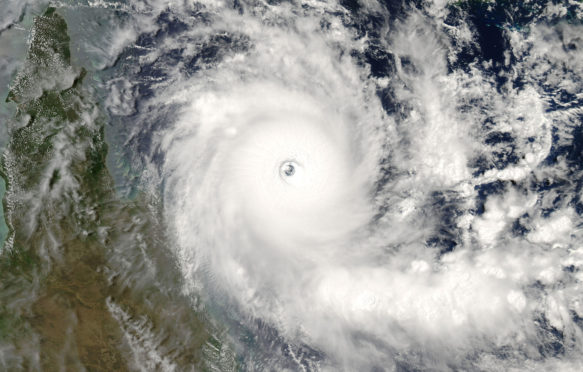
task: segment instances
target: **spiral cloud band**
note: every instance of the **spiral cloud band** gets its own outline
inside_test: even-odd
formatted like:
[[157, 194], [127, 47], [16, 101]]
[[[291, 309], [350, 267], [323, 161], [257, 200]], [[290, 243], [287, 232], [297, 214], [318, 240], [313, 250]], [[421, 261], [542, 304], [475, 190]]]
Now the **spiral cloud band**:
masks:
[[[233, 55], [226, 72], [209, 73], [208, 81], [177, 92], [176, 99], [196, 97], [184, 105], [177, 124], [165, 137], [168, 179], [168, 214], [178, 238], [180, 261], [187, 276], [193, 275], [193, 283], [206, 283], [242, 304], [250, 314], [280, 324], [283, 332], [296, 333], [297, 310], [307, 315], [321, 310], [313, 300], [314, 291], [329, 274], [320, 265], [325, 261], [333, 268], [335, 263], [356, 255], [351, 242], [369, 223], [374, 213], [373, 190], [377, 176], [376, 168], [383, 151], [381, 144], [386, 120], [374, 92], [361, 83], [358, 71], [348, 58], [342, 58], [316, 38], [307, 48], [314, 53], [307, 53], [301, 36], [280, 35], [280, 39], [258, 44], [256, 48], [266, 48], [244, 58]], [[238, 69], [251, 69], [264, 72], [250, 81], [240, 78]], [[282, 31], [272, 30], [259, 32], [274, 34]], [[286, 61], [291, 55], [297, 55], [294, 61]], [[272, 296], [267, 293], [279, 293], [284, 297]], [[281, 47], [298, 49], [281, 51]]]
[[[360, 105], [366, 105], [366, 97], [361, 93], [362, 87], [342, 87], [340, 93], [327, 91], [322, 92], [290, 82], [289, 86], [267, 81], [251, 83], [236, 81], [221, 83], [232, 86], [230, 90], [214, 92], [204, 87], [195, 101], [184, 109], [179, 124], [169, 136], [172, 142], [167, 151], [172, 171], [176, 173], [176, 190], [186, 190], [177, 201], [184, 214], [175, 215], [177, 226], [184, 226], [177, 235], [188, 240], [182, 244], [191, 247], [193, 229], [197, 231], [196, 238], [203, 235], [212, 242], [210, 257], [220, 267], [225, 256], [235, 255], [238, 259], [233, 264], [241, 260], [260, 265], [262, 260], [256, 260], [259, 251], [266, 250], [261, 254], [285, 257], [291, 261], [309, 261], [311, 256], [323, 258], [334, 245], [338, 249], [358, 229], [366, 225], [373, 213], [370, 198], [375, 176], [374, 169], [381, 150], [379, 144], [365, 137], [379, 121], [361, 122], [357, 112]], [[339, 107], [336, 102], [345, 102], [345, 107]], [[241, 267], [235, 272], [244, 272], [246, 268]], [[377, 109], [378, 118], [382, 118], [381, 111]]]
[[[486, 62], [455, 69], [457, 55], [473, 48], [471, 30], [465, 23], [447, 23], [445, 2], [426, 3], [422, 11], [408, 7], [397, 21], [383, 5], [367, 1], [362, 11], [376, 27], [377, 33], [358, 27], [348, 11], [341, 5], [310, 1], [290, 4], [244, 3], [241, 13], [220, 2], [204, 4], [209, 22], [189, 21], [191, 10], [175, 7], [173, 15], [189, 26], [173, 37], [169, 32], [160, 50], [151, 51], [143, 60], [152, 60], [176, 50], [204, 56], [204, 46], [217, 45], [212, 58], [197, 57], [195, 67], [182, 74], [180, 65], [171, 68], [172, 84], [160, 85], [149, 106], [173, 108], [168, 125], [155, 131], [157, 148], [163, 155], [161, 178], [164, 196], [164, 212], [187, 293], [214, 309], [221, 308], [238, 326], [252, 328], [263, 321], [283, 345], [277, 355], [245, 359], [247, 369], [362, 370], [391, 369], [434, 370], [461, 369], [490, 370], [501, 363], [508, 368], [527, 364], [533, 368], [571, 368], [579, 362], [583, 336], [577, 319], [583, 318], [579, 268], [583, 262], [580, 232], [581, 219], [572, 203], [554, 201], [560, 191], [538, 194], [532, 184], [545, 177], [564, 177], [568, 164], [548, 165], [554, 136], [568, 141], [577, 112], [545, 110], [548, 99], [533, 80], [521, 87], [496, 86]], [[527, 35], [509, 29], [508, 38], [517, 71], [542, 65], [554, 66], [561, 55], [543, 44], [553, 42], [548, 28], [536, 24]], [[565, 59], [572, 86], [580, 86], [576, 59]], [[514, 151], [503, 166], [497, 160], [510, 142]], [[234, 334], [232, 342], [242, 350], [242, 334]], [[555, 341], [563, 345], [560, 356], [552, 349]], [[578, 34], [565, 25], [565, 38]], [[559, 83], [551, 75], [545, 86]], [[551, 212], [543, 210], [551, 204], [557, 207]], [[296, 360], [295, 368], [282, 360]]]

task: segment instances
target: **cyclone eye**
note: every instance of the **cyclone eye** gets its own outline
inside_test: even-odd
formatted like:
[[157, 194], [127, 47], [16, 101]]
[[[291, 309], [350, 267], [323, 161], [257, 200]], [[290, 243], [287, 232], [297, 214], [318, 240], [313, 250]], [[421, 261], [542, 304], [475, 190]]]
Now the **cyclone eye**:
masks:
[[285, 177], [290, 177], [294, 175], [296, 171], [296, 165], [295, 163], [290, 161], [286, 161], [281, 165], [280, 169], [280, 173], [282, 177], [287, 178]]

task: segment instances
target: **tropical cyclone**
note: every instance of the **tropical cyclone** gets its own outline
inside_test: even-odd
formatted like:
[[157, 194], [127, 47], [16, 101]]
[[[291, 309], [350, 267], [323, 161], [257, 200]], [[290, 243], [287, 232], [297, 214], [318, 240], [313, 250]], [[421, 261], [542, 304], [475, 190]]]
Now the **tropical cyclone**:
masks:
[[[255, 58], [247, 58], [245, 66], [235, 59], [223, 70], [209, 73], [209, 78], [189, 82], [180, 89], [171, 90], [169, 102], [179, 102], [181, 107], [176, 123], [164, 133], [161, 141], [165, 155], [165, 207], [170, 227], [175, 233], [179, 262], [188, 281], [204, 288], [203, 292], [221, 304], [233, 302], [245, 313], [280, 325], [279, 332], [291, 335], [301, 331], [296, 320], [298, 307], [309, 309], [318, 275], [326, 275], [326, 266], [354, 255], [352, 243], [357, 235], [363, 235], [374, 214], [374, 189], [378, 174], [377, 163], [385, 154], [383, 143], [392, 123], [384, 114], [373, 89], [362, 83], [359, 70], [346, 59], [339, 59], [333, 48], [298, 58], [298, 64], [310, 66], [319, 73], [298, 68], [295, 63], [280, 64], [265, 63], [269, 56], [260, 47]], [[266, 71], [253, 79], [239, 77], [238, 69], [255, 68]], [[289, 48], [294, 42], [282, 42], [274, 29], [275, 39], [268, 42]], [[324, 47], [320, 39], [312, 41], [319, 48]]]
[[[214, 270], [224, 271], [226, 283], [240, 281], [231, 277], [233, 271], [223, 265], [225, 259], [233, 260], [232, 264], [245, 262], [249, 265], [268, 266], [269, 261], [257, 258], [263, 255], [277, 257], [278, 261], [319, 261], [328, 255], [339, 254], [352, 234], [366, 225], [372, 216], [371, 194], [375, 178], [375, 162], [380, 150], [369, 146], [374, 142], [364, 140], [357, 123], [311, 95], [292, 91], [268, 84], [255, 84], [219, 97], [208, 94], [198, 98], [183, 114], [178, 127], [170, 134], [168, 153], [169, 186], [170, 217], [174, 220], [181, 245], [188, 251], [197, 246], [203, 251], [197, 251], [198, 263], [204, 256]], [[201, 102], [224, 110], [207, 115], [201, 108]], [[251, 267], [241, 267], [237, 272], [244, 271], [253, 276], [263, 274]], [[179, 138], [173, 137], [184, 132], [197, 133]]]
[[[546, 112], [544, 102], [552, 95], [539, 88], [555, 81], [529, 81], [528, 86], [500, 87], [492, 76], [505, 75], [491, 63], [477, 59], [455, 65], [471, 47], [469, 24], [443, 17], [468, 8], [464, 5], [428, 4], [420, 11], [408, 8], [395, 23], [381, 4], [368, 4], [360, 15], [370, 16], [370, 25], [349, 17], [339, 4], [310, 3], [256, 6], [244, 13], [213, 9], [208, 25], [174, 37], [172, 47], [191, 37], [215, 52], [207, 59], [196, 58], [196, 70], [169, 76], [172, 83], [159, 89], [147, 107], [176, 107], [170, 116], [161, 108], [159, 116], [170, 121], [155, 133], [164, 199], [164, 211], [178, 265], [184, 277], [185, 292], [199, 299], [220, 319], [228, 320], [244, 363], [282, 369], [287, 358], [308, 369], [373, 370], [380, 367], [420, 369], [492, 369], [497, 362], [510, 368], [526, 361], [551, 369], [578, 363], [583, 337], [578, 322], [582, 313], [578, 300], [579, 234], [569, 235], [581, 218], [567, 202], [550, 214], [540, 206], [557, 204], [556, 194], [536, 185], [547, 171], [564, 178], [563, 168], [542, 161], [553, 161], [550, 122], [556, 119], [566, 144], [571, 136], [572, 114]], [[527, 35], [508, 30], [519, 70], [541, 62], [526, 50]], [[552, 358], [557, 333], [566, 356], [564, 363]], [[279, 342], [289, 355], [279, 355], [279, 349], [260, 348]], [[256, 343], [247, 342], [240, 329], [249, 330]], [[552, 55], [545, 55], [547, 66], [559, 65]], [[258, 323], [272, 330], [267, 336]], [[558, 229], [544, 228], [548, 222]]]

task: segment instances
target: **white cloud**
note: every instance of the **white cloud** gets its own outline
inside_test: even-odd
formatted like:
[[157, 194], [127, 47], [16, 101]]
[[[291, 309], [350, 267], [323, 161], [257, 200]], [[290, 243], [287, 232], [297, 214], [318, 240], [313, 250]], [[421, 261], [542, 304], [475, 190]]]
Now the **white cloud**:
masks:
[[[568, 165], [548, 169], [544, 162], [551, 150], [553, 127], [562, 126], [563, 116], [547, 112], [548, 95], [532, 80], [527, 88], [500, 87], [481, 64], [470, 64], [466, 70], [449, 70], [457, 50], [448, 37], [458, 34], [469, 46], [471, 34], [468, 26], [443, 26], [444, 6], [434, 3], [430, 18], [415, 10], [376, 41], [397, 60], [396, 74], [373, 81], [366, 65], [359, 65], [350, 52], [362, 52], [371, 40], [356, 37], [353, 30], [344, 26], [348, 14], [333, 4], [306, 1], [303, 6], [253, 4], [243, 15], [211, 6], [212, 22], [188, 30], [186, 51], [194, 54], [215, 35], [243, 36], [245, 46], [201, 66], [193, 76], [172, 69], [170, 83], [160, 85], [151, 106], [178, 105], [177, 120], [156, 135], [164, 154], [165, 214], [176, 244], [176, 255], [189, 292], [214, 304], [234, 306], [246, 317], [264, 319], [291, 343], [309, 345], [325, 353], [334, 367], [358, 370], [403, 362], [418, 367], [428, 367], [419, 355], [430, 355], [437, 369], [459, 363], [496, 371], [496, 363], [511, 369], [528, 360], [533, 369], [560, 364], [567, 370], [577, 355], [567, 355], [563, 361], [543, 360], [534, 349], [548, 341], [535, 322], [547, 319], [547, 327], [570, 331], [574, 350], [581, 348], [581, 333], [570, 314], [581, 314], [581, 303], [576, 301], [581, 274], [565, 272], [567, 265], [582, 266], [578, 246], [580, 217], [565, 203], [548, 217], [541, 209], [555, 199], [530, 190], [528, 184], [550, 174], [562, 175]], [[543, 54], [566, 60], [573, 72], [579, 66], [576, 58], [554, 49], [557, 42], [542, 25], [531, 33], [508, 32], [514, 54], [524, 57], [514, 71], [505, 72], [510, 76], [536, 64], [537, 74], [548, 74], [546, 82], [577, 91], [577, 75], [561, 82], [549, 56], [544, 67], [535, 63]], [[448, 228], [458, 234], [454, 251], [444, 254], [427, 242], [444, 228], [442, 205], [434, 196], [444, 194], [456, 209]], [[387, 117], [376, 94], [376, 87], [392, 89], [396, 102], [407, 109], [400, 118]], [[478, 198], [477, 188], [495, 181], [505, 182], [504, 190]], [[377, 192], [375, 182], [381, 176], [380, 160], [389, 162], [393, 174]], [[497, 152], [513, 152], [517, 160], [507, 165], [497, 164]], [[513, 141], [485, 144], [492, 134], [508, 134]], [[122, 108], [125, 85], [120, 83], [112, 100]], [[496, 356], [499, 348], [511, 349], [515, 356], [502, 361]], [[481, 156], [488, 167], [476, 176], [474, 161]], [[167, 49], [185, 42], [178, 37], [164, 42]], [[525, 235], [513, 232], [516, 223], [524, 224]], [[285, 176], [285, 164], [293, 165], [293, 174]], [[485, 202], [484, 214], [476, 212], [478, 202]], [[164, 53], [163, 48], [145, 57], [152, 59]], [[571, 25], [562, 32], [572, 38]], [[467, 361], [476, 352], [478, 361]]]

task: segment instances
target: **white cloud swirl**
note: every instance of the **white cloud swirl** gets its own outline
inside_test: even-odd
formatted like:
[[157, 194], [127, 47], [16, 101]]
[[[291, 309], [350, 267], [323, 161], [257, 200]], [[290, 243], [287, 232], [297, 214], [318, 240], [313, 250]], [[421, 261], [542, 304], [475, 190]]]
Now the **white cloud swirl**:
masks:
[[[159, 141], [164, 154], [165, 210], [171, 232], [176, 239], [176, 254], [189, 291], [200, 294], [211, 302], [233, 305], [248, 317], [265, 320], [292, 343], [311, 345], [327, 354], [331, 366], [354, 370], [401, 365], [424, 368], [446, 369], [452, 365], [491, 369], [497, 350], [511, 348], [516, 354], [506, 359], [507, 367], [538, 356], [536, 349], [551, 339], [535, 322], [547, 321], [573, 340], [574, 350], [581, 346], [581, 332], [568, 315], [582, 309], [574, 301], [579, 281], [560, 270], [570, 261], [579, 266], [581, 253], [572, 246], [577, 236], [566, 237], [579, 217], [567, 206], [543, 222], [533, 193], [520, 193], [507, 189], [487, 198], [483, 215], [472, 211], [479, 185], [498, 180], [520, 182], [534, 174], [550, 150], [549, 119], [545, 113], [543, 93], [532, 87], [498, 92], [492, 80], [474, 64], [465, 71], [447, 71], [457, 49], [448, 40], [448, 33], [458, 32], [458, 42], [471, 44], [464, 25], [454, 30], [443, 27], [444, 6], [427, 9], [431, 16], [413, 11], [404, 20], [384, 29], [380, 44], [397, 57], [395, 77], [374, 79], [368, 68], [349, 55], [351, 51], [361, 52], [370, 44], [341, 23], [348, 15], [338, 7], [308, 2], [303, 11], [291, 5], [249, 7], [244, 15], [222, 9], [207, 29], [194, 29], [197, 36], [222, 32], [245, 35], [248, 50], [230, 50], [217, 61], [202, 66], [195, 76], [178, 80], [157, 97], [158, 102], [180, 106], [175, 123], [160, 133]], [[475, 177], [471, 162], [479, 155], [493, 156], [493, 149], [482, 144], [488, 133], [481, 126], [488, 115], [498, 131], [511, 131], [525, 160], [503, 169], [493, 168]], [[459, 243], [453, 252], [443, 253], [427, 242], [442, 225], [434, 198], [438, 195], [458, 200], [458, 213], [451, 222]], [[385, 112], [375, 91], [390, 86], [399, 102], [408, 108], [398, 127]], [[510, 224], [527, 212], [532, 216], [532, 233], [512, 237]], [[543, 291], [536, 290], [536, 282], [551, 286]], [[385, 178], [388, 162], [393, 175]], [[554, 291], [560, 281], [565, 288]]]

